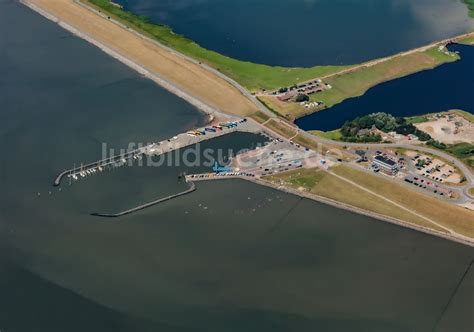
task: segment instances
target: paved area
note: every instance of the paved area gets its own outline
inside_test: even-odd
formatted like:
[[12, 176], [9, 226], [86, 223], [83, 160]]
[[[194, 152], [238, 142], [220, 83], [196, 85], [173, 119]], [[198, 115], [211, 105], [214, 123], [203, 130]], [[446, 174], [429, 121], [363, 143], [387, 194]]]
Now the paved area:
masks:
[[[111, 55], [150, 78], [176, 94], [192, 103], [207, 113], [224, 116], [223, 112], [244, 116], [259, 110], [274, 118], [257, 100], [235, 82], [196, 62], [191, 60], [175, 51], [171, 50], [144, 37], [112, 20], [106, 20], [97, 13], [81, 6], [72, 0], [23, 0], [31, 7], [75, 34], [89, 41]], [[328, 160], [314, 152], [293, 144], [276, 134], [271, 143], [256, 152], [242, 154], [233, 160], [234, 174], [222, 175], [218, 176], [242, 176], [255, 177], [287, 171], [294, 168], [319, 166], [325, 168], [337, 163], [333, 160]], [[258, 132], [269, 129], [248, 120], [248, 123], [239, 123], [240, 128], [230, 127], [218, 130], [200, 128], [196, 131], [179, 135], [164, 141], [158, 142], [139, 150], [139, 154], [155, 155], [169, 152], [235, 131]], [[371, 149], [393, 147], [413, 149], [433, 154], [450, 161], [458, 167], [467, 179], [467, 184], [460, 190], [467, 201], [467, 190], [474, 185], [474, 175], [462, 162], [443, 152], [424, 146], [415, 146], [404, 144], [354, 144], [323, 139], [296, 128], [294, 133], [312, 142], [325, 144], [343, 149], [352, 146], [363, 146]], [[363, 66], [372, 66], [391, 57], [363, 64]], [[86, 169], [88, 175], [96, 173], [94, 169]], [[406, 53], [421, 51], [420, 48]], [[348, 71], [358, 68], [351, 67]], [[149, 57], [150, 51], [154, 56]], [[132, 158], [139, 157], [133, 154]], [[121, 163], [125, 163], [122, 157]]]
[[59, 186], [63, 178], [67, 177], [71, 181], [76, 181], [94, 175], [101, 173], [103, 170], [127, 165], [130, 160], [135, 159], [140, 159], [144, 156], [158, 156], [176, 150], [225, 135], [236, 132], [260, 133], [262, 129], [256, 122], [234, 117], [219, 117], [206, 126], [189, 131], [160, 142], [155, 142], [132, 151], [129, 151], [121, 155], [107, 157], [104, 159], [61, 172], [54, 181], [54, 186]]
[[454, 185], [460, 184], [462, 180], [462, 176], [454, 167], [439, 159], [435, 157], [431, 157], [426, 155], [417, 153], [412, 151], [410, 151], [405, 154], [408, 156], [407, 160], [407, 164], [411, 172], [418, 175], [423, 176], [437, 182], [442, 183]]
[[[262, 128], [252, 121], [248, 121], [245, 119], [233, 118], [229, 118], [224, 121], [220, 121], [216, 120], [206, 126], [180, 134], [169, 139], [156, 143], [150, 145], [146, 148], [145, 153], [147, 155], [159, 155], [189, 146], [235, 132], [241, 132], [258, 133], [262, 131]], [[228, 127], [224, 127], [220, 124], [229, 124], [232, 123], [236, 126]]]
[[[405, 155], [398, 155], [393, 150], [387, 149], [371, 149], [367, 150], [350, 150], [358, 159], [348, 164], [352, 167], [366, 172], [371, 175], [381, 177], [409, 187], [413, 190], [468, 208], [474, 210], [474, 201], [468, 193], [469, 183], [465, 182], [459, 183], [461, 175], [454, 167], [434, 157], [430, 158], [423, 154], [412, 151], [408, 151]], [[400, 171], [395, 175], [388, 175], [378, 171], [372, 167], [372, 161], [377, 153], [396, 162]], [[417, 166], [417, 161], [421, 158], [427, 158], [426, 163], [424, 167]], [[356, 151], [363, 152], [364, 156], [362, 157], [356, 153]]]
[[231, 166], [237, 171], [245, 172], [253, 174], [258, 177], [279, 173], [302, 167], [312, 168], [313, 167], [328, 167], [329, 163], [319, 154], [292, 142], [283, 140], [277, 137], [269, 136], [270, 140], [266, 146], [239, 155], [232, 161]]

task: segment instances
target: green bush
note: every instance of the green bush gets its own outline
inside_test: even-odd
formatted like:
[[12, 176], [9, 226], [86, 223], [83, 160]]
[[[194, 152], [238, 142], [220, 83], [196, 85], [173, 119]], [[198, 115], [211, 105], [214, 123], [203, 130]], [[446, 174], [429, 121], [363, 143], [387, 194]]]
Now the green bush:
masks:
[[310, 99], [308, 95], [304, 94], [298, 94], [295, 100], [296, 102], [300, 102], [309, 101]]
[[431, 139], [429, 140], [428, 140], [427, 144], [436, 148], [441, 149], [443, 150], [447, 148], [447, 145], [436, 140]]
[[374, 127], [384, 132], [389, 132], [394, 131], [399, 134], [406, 135], [412, 134], [418, 137], [422, 141], [427, 141], [431, 139], [430, 135], [417, 129], [413, 124], [409, 123], [403, 118], [399, 117], [398, 118], [386, 113], [380, 112], [358, 117], [351, 121], [346, 121], [341, 130], [342, 135], [347, 139], [352, 138], [351, 141], [358, 141], [358, 134], [361, 129], [370, 129]]

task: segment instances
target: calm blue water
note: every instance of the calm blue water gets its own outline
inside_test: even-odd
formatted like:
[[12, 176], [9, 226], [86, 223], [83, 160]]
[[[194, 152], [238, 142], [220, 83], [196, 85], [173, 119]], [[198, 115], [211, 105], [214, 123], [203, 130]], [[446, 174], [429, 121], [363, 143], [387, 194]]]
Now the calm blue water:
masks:
[[467, 8], [460, 0], [240, 0], [236, 1], [220, 0], [117, 0], [127, 9], [137, 14], [149, 16], [154, 22], [168, 25], [176, 32], [184, 35], [195, 41], [204, 47], [238, 59], [271, 65], [294, 66], [308, 66], [332, 64], [353, 64], [392, 54], [426, 44], [432, 41], [443, 39], [474, 29], [474, 19], [469, 19]]
[[456, 62], [442, 65], [432, 70], [423, 71], [406, 77], [390, 81], [376, 86], [367, 91], [363, 96], [349, 99], [329, 109], [314, 113], [296, 120], [295, 123], [304, 130], [333, 130], [341, 127], [345, 121], [354, 119], [359, 116], [381, 111], [403, 117], [450, 110], [451, 109], [460, 109], [474, 113], [474, 46], [452, 45], [449, 50], [460, 52], [462, 59]]

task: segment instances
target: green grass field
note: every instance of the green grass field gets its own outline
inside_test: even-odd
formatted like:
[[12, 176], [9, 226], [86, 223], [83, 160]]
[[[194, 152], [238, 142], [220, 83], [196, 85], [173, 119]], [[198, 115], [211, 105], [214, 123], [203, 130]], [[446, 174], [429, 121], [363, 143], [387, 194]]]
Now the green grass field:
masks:
[[337, 130], [327, 131], [328, 132], [316, 130], [314, 131], [310, 131], [311, 134], [328, 139], [334, 140], [339, 141], [337, 140], [342, 140], [343, 137], [342, 134], [339, 129], [335, 129]]
[[474, 19], [474, 0], [463, 0], [464, 3], [468, 6], [469, 12], [470, 17], [473, 17]]
[[407, 122], [413, 124], [425, 122], [429, 121], [429, 116], [431, 116], [437, 114], [455, 113], [463, 117], [467, 120], [474, 123], [474, 115], [468, 112], [461, 110], [455, 109], [453, 109], [445, 112], [431, 113], [426, 114], [410, 117], [406, 117]]
[[470, 45], [474, 45], [474, 37], [467, 37], [463, 38], [457, 41], [461, 44]]
[[474, 169], [474, 145], [466, 143], [462, 143], [458, 144], [452, 145], [445, 150], [444, 151], [448, 152], [465, 163], [471, 168]]
[[296, 130], [288, 125], [287, 125], [273, 120], [268, 122], [265, 126], [270, 129], [274, 131], [287, 138], [291, 138], [292, 137], [297, 133]]
[[474, 123], [474, 115], [468, 112], [462, 110], [454, 109], [447, 112], [452, 112], [456, 113], [461, 116], [465, 118], [467, 120], [473, 123]]
[[315, 171], [302, 170], [297, 173], [299, 175], [295, 176], [290, 176], [288, 179], [289, 183], [293, 186], [298, 187], [302, 187], [308, 190], [310, 190], [319, 183], [321, 182], [325, 175], [323, 172], [319, 171], [313, 172]]
[[290, 187], [334, 200], [363, 209], [409, 222], [418, 225], [432, 228], [441, 232], [442, 229], [409, 212], [402, 210], [396, 206], [388, 202], [326, 172], [316, 169], [302, 169], [271, 176], [265, 178], [265, 180], [278, 184], [283, 184]]
[[[388, 60], [369, 67], [361, 67], [349, 72], [336, 75], [324, 80], [333, 87], [332, 88], [310, 96], [311, 101], [323, 101], [327, 109], [349, 98], [361, 96], [366, 93], [369, 89], [381, 83], [403, 77], [418, 72], [434, 68], [442, 64], [456, 61], [460, 59], [459, 55], [455, 54], [449, 55], [439, 51], [436, 46], [424, 52], [418, 52], [403, 56], [395, 56]], [[275, 98], [266, 96], [265, 99], [265, 104], [275, 112], [292, 120], [306, 115], [312, 112], [297, 103], [288, 102], [286, 103], [280, 102]]]
[[428, 117], [425, 115], [421, 115], [419, 116], [415, 116], [406, 118], [408, 124], [409, 123], [414, 124], [421, 123], [429, 121]]
[[[419, 193], [399, 184], [373, 176], [361, 171], [344, 166], [340, 166], [333, 169], [335, 173], [351, 180], [368, 189], [410, 209], [411, 210], [431, 219], [459, 233], [467, 236], [474, 237], [474, 227], [471, 226], [474, 221], [474, 216], [471, 211], [452, 204], [447, 203], [435, 198]], [[437, 227], [431, 224], [432, 229]]]
[[458, 55], [451, 56], [439, 51], [436, 47], [423, 52], [415, 53], [404, 56], [398, 56], [379, 64], [369, 67], [363, 67], [348, 73], [332, 77], [326, 80], [326, 83], [330, 84], [333, 88], [311, 96], [311, 100], [323, 101], [327, 107], [333, 106], [350, 97], [355, 97], [363, 95], [370, 88], [383, 82], [409, 75], [424, 70], [431, 69], [441, 64], [455, 61], [459, 59]]
[[[169, 27], [151, 22], [148, 18], [136, 15], [111, 4], [109, 0], [81, 0], [93, 5], [130, 27], [156, 40], [161, 43], [203, 63], [205, 63], [233, 79], [249, 90], [254, 92], [264, 89], [268, 90], [290, 86], [294, 84], [330, 74], [336, 73], [351, 66], [318, 66], [307, 68], [296, 67], [294, 68], [263, 65], [234, 59], [204, 48], [193, 41], [181, 35], [175, 34]], [[333, 86], [333, 88], [311, 96], [312, 100], [322, 100], [328, 108], [351, 97], [361, 96], [370, 88], [383, 82], [411, 74], [415, 72], [435, 67], [440, 64], [457, 60], [460, 57], [447, 55], [434, 48], [427, 51], [393, 58], [382, 63], [369, 67], [363, 67], [351, 72], [331, 77], [325, 81]], [[297, 104], [289, 103], [282, 105], [266, 99], [263, 101], [269, 109], [292, 120], [308, 113], [306, 109]], [[468, 4], [474, 0], [466, 0]]]
[[234, 59], [204, 48], [193, 41], [181, 35], [175, 34], [169, 27], [150, 22], [146, 17], [142, 17], [123, 10], [113, 5], [107, 0], [83, 0], [98, 7], [123, 23], [141, 32], [165, 45], [193, 58], [209, 65], [235, 80], [252, 92], [262, 89], [274, 89], [286, 86], [290, 86], [298, 82], [310, 80], [314, 78], [336, 72], [348, 67], [349, 66], [317, 66], [309, 68], [300, 68], [276, 67], [253, 63]]

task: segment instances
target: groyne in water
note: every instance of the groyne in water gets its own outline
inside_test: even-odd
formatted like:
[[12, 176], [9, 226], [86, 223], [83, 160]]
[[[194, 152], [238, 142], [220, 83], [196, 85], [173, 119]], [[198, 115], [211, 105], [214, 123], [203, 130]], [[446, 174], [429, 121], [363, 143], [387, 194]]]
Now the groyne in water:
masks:
[[92, 213], [91, 216], [110, 218], [116, 218], [131, 214], [145, 209], [156, 205], [175, 198], [186, 195], [195, 191], [196, 189], [194, 182], [188, 181], [187, 182], [189, 185], [189, 189], [185, 190], [185, 191], [162, 198], [140, 205], [133, 208], [122, 211], [114, 214], [98, 213]]

